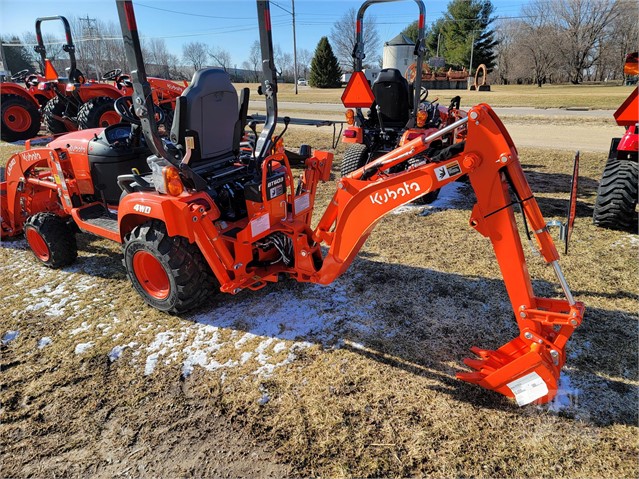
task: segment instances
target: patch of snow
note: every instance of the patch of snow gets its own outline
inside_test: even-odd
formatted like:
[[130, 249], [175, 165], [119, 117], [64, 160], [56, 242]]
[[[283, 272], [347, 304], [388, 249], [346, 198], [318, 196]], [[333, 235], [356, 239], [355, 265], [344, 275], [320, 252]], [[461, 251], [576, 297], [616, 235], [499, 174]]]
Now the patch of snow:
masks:
[[93, 347], [95, 343], [93, 342], [88, 342], [86, 343], [80, 343], [76, 345], [75, 349], [75, 353], [76, 355], [85, 353], [87, 350]]
[[280, 342], [274, 346], [273, 349], [274, 353], [278, 353], [284, 351], [287, 347], [285, 342]]
[[110, 362], [114, 362], [115, 360], [119, 359], [123, 351], [127, 348], [131, 348], [137, 345], [139, 343], [135, 342], [131, 342], [125, 345], [118, 345], [113, 348], [112, 349], [108, 354], [108, 359], [109, 357]]
[[20, 335], [19, 331], [18, 331], [11, 330], [6, 332], [3, 336], [1, 341], [2, 345], [6, 345], [17, 338]]
[[241, 365], [245, 364], [248, 360], [250, 360], [253, 354], [252, 352], [243, 352], [240, 358], [240, 363]]
[[259, 400], [258, 399], [258, 403], [261, 407], [262, 406], [266, 404], [270, 401], [270, 398], [268, 394], [267, 393], [263, 393], [263, 394]]
[[578, 402], [578, 398], [581, 391], [572, 385], [570, 377], [566, 372], [562, 371], [560, 377], [558, 390], [554, 399], [546, 405], [549, 411], [557, 413], [565, 409], [576, 406]]
[[37, 344], [38, 349], [42, 349], [47, 346], [53, 343], [52, 339], [49, 337], [44, 337], [40, 339]]
[[399, 207], [391, 212], [395, 214], [401, 214], [409, 212], [418, 213], [423, 216], [426, 216], [436, 210], [450, 209], [454, 209], [457, 203], [464, 198], [463, 191], [462, 191], [466, 185], [460, 182], [452, 182], [441, 188], [440, 192], [437, 199], [431, 203], [426, 205], [409, 204]]
[[86, 321], [82, 323], [80, 327], [72, 330], [69, 333], [70, 336], [74, 336], [83, 332], [88, 331], [91, 327], [92, 326]]
[[632, 234], [626, 234], [620, 239], [612, 243], [611, 247], [627, 247], [625, 246], [635, 247], [639, 246], [639, 236]]

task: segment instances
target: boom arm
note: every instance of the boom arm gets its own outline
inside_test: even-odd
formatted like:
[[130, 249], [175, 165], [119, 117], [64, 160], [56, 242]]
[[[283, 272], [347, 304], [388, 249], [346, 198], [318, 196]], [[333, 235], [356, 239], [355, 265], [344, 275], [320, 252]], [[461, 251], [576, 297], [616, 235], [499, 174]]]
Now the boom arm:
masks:
[[[470, 225], [491, 240], [520, 330], [520, 335], [496, 351], [472, 349], [481, 359], [467, 359], [464, 363], [477, 371], [470, 373], [459, 373], [458, 377], [516, 398], [521, 405], [537, 400], [548, 401], [556, 394], [560, 370], [565, 361], [565, 343], [582, 320], [585, 307], [574, 300], [558, 264], [558, 254], [535, 199], [526, 180], [514, 145], [504, 126], [489, 106], [482, 104], [470, 109], [469, 116], [428, 137], [419, 137], [340, 180], [339, 188], [314, 233], [316, 241], [325, 241], [330, 247], [322, 266], [314, 280], [326, 285], [346, 270], [379, 219], [392, 210], [467, 174], [477, 198], [470, 220]], [[545, 261], [552, 266], [566, 296], [566, 300], [538, 298], [534, 294], [512, 206], [509, 186], [516, 195], [537, 242], [538, 248]], [[448, 128], [457, 128], [468, 121], [468, 133], [464, 151], [449, 159], [438, 163], [425, 163], [396, 174], [387, 173], [389, 168], [423, 152], [434, 138], [445, 133]]]

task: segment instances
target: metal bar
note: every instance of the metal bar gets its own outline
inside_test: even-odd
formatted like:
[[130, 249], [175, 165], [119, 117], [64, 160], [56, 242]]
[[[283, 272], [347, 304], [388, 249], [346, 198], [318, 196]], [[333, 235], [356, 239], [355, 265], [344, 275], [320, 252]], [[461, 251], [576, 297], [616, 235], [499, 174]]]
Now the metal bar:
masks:
[[[430, 135], [422, 139], [423, 144], [428, 143], [452, 131], [468, 122], [468, 117], [465, 117]], [[384, 160], [382, 156], [381, 158], [366, 165], [367, 169], [371, 167], [381, 166], [394, 161], [398, 158], [396, 157]]]
[[568, 302], [570, 306], [574, 306], [576, 303], [573, 296], [568, 284], [564, 276], [561, 268], [557, 260], [550, 262], [555, 272], [557, 278], [562, 288]]

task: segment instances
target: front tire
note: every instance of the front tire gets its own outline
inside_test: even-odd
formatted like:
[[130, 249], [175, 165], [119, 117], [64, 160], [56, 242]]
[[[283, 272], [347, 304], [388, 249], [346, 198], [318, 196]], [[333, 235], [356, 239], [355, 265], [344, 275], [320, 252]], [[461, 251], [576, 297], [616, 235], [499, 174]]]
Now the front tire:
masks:
[[114, 99], [104, 96], [94, 98], [83, 104], [78, 113], [78, 129], [84, 129], [105, 127], [122, 122], [120, 115], [114, 110]]
[[124, 246], [124, 263], [129, 277], [135, 289], [147, 303], [157, 309], [171, 313], [181, 313], [201, 305], [213, 292], [214, 280], [209, 267], [197, 246], [188, 242], [186, 238], [178, 236], [171, 237], [167, 234], [165, 224], [156, 220], [139, 225], [126, 236]]
[[12, 142], [32, 138], [36, 136], [40, 129], [40, 114], [35, 104], [26, 98], [19, 95], [11, 94], [3, 94], [1, 100], [0, 112], [1, 118], [0, 132], [2, 141]]
[[597, 226], [619, 230], [632, 230], [637, 228], [637, 215], [636, 211], [639, 180], [639, 171], [637, 161], [609, 158], [606, 164], [602, 178], [598, 188], [593, 215], [593, 223]]
[[75, 234], [62, 218], [51, 213], [38, 213], [28, 218], [24, 228], [25, 236], [30, 247], [36, 258], [46, 266], [52, 268], [58, 268], [72, 264], [77, 257], [77, 246]]

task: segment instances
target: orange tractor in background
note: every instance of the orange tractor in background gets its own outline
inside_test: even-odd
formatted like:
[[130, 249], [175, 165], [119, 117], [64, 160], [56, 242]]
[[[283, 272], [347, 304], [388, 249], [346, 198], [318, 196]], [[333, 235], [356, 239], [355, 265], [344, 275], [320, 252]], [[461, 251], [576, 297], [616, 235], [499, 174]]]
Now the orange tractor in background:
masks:
[[[424, 132], [340, 179], [333, 197], [315, 228], [311, 227], [318, 182], [330, 180], [333, 154], [301, 145], [306, 153], [304, 173], [296, 180], [281, 142], [287, 127], [276, 137], [278, 87], [273, 55], [269, 1], [257, 0], [263, 71], [261, 90], [265, 97], [267, 115], [263, 130], [249, 149], [241, 145], [248, 103], [248, 88], [242, 91], [240, 101], [226, 71], [211, 68], [196, 72], [190, 85], [178, 99], [169, 142], [159, 137], [131, 0], [116, 0], [134, 91], [132, 104], [117, 100], [115, 107], [133, 123], [64, 134], [40, 149], [27, 143], [25, 151], [12, 156], [7, 163], [5, 182], [0, 183], [2, 203], [0, 233], [3, 238], [24, 234], [36, 258], [48, 267], [64, 267], [77, 258], [76, 228], [122, 244], [125, 268], [134, 288], [148, 304], [165, 312], [180, 313], [210, 300], [216, 291], [241, 296], [287, 278], [302, 282], [329, 284], [345, 273], [378, 221], [387, 213], [467, 175], [477, 198], [468, 223], [493, 244], [520, 332], [518, 336], [497, 350], [472, 349], [479, 358], [464, 361], [474, 372], [458, 373], [459, 378], [515, 398], [520, 405], [551, 400], [556, 393], [567, 341], [584, 316], [584, 304], [575, 301], [559, 265], [559, 256], [521, 167], [516, 149], [505, 127], [490, 107], [484, 103], [470, 109], [468, 115], [439, 130]], [[514, 214], [517, 203], [542, 258], [554, 272], [566, 298], [553, 300], [534, 295]], [[467, 127], [464, 140], [456, 150], [438, 156], [433, 146], [443, 136]]]
[[[128, 75], [122, 75], [122, 69], [114, 69], [104, 74], [102, 79], [115, 82], [113, 84], [87, 80], [82, 72], [78, 70], [75, 55], [75, 49], [69, 24], [66, 18], [62, 16], [37, 18], [36, 22], [36, 36], [38, 44], [34, 49], [40, 54], [44, 68], [44, 79], [37, 88], [53, 96], [43, 108], [43, 118], [45, 129], [54, 134], [88, 128], [103, 127], [121, 122], [121, 118], [113, 108], [115, 100], [124, 96], [130, 96], [133, 90]], [[43, 21], [61, 20], [64, 26], [66, 42], [62, 49], [69, 54], [70, 64], [67, 77], [60, 77], [53, 65], [46, 55], [46, 48], [42, 40], [41, 27]], [[152, 95], [155, 102], [162, 110], [164, 120], [169, 128], [175, 105], [175, 100], [185, 89], [186, 83], [179, 85], [171, 81], [153, 77], [150, 81], [153, 87]]]
[[[352, 55], [355, 62], [354, 70], [341, 98], [343, 105], [347, 108], [346, 115], [347, 127], [343, 130], [342, 141], [347, 145], [341, 165], [341, 175], [346, 176], [368, 163], [419, 136], [427, 136], [465, 116], [466, 112], [460, 110], [460, 96], [455, 97], [447, 108], [437, 103], [437, 99], [431, 101], [427, 101], [428, 91], [422, 85], [422, 71], [423, 59], [426, 49], [424, 41], [425, 29], [425, 7], [422, 0], [414, 0], [419, 9], [418, 36], [414, 51], [417, 60], [415, 64], [415, 74], [409, 82], [397, 68], [382, 68], [371, 89], [362, 69], [365, 52], [363, 29], [364, 15], [369, 6], [378, 3], [385, 3], [390, 0], [366, 0], [357, 12], [355, 44]], [[465, 126], [437, 138], [434, 144], [428, 146], [439, 150], [457, 143], [465, 131]], [[429, 203], [436, 199], [440, 189], [436, 189], [418, 199], [417, 203]], [[408, 162], [398, 167], [406, 167], [412, 163]], [[365, 115], [363, 108], [369, 109]]]
[[[638, 223], [637, 206], [639, 191], [639, 87], [636, 87], [613, 115], [618, 125], [625, 127], [625, 134], [620, 138], [612, 138], [608, 157], [598, 189], [593, 212], [593, 223], [598, 226], [612, 229], [636, 231]], [[631, 76], [639, 76], [639, 67], [638, 52], [627, 54], [624, 66], [624, 74]]]
[[[11, 76], [12, 82], [0, 82], [0, 115], [1, 119], [0, 134], [3, 141], [10, 142], [29, 139], [37, 135], [40, 129], [41, 119], [40, 108], [55, 95], [52, 91], [40, 91], [37, 86], [45, 79], [40, 75], [32, 73], [28, 70], [23, 70]], [[14, 82], [24, 81], [25, 87]]]

